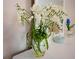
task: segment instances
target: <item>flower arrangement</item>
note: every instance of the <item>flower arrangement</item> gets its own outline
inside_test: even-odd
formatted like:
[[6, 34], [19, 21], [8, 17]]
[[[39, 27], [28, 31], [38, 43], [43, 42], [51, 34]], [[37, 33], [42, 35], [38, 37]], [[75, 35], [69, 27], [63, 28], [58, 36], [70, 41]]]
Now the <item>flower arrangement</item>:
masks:
[[31, 31], [27, 33], [27, 38], [30, 44], [29, 47], [32, 47], [34, 51], [34, 53], [36, 57], [40, 57], [44, 55], [47, 49], [49, 48], [48, 39], [51, 35], [51, 33], [54, 33], [53, 38], [55, 34], [56, 35], [61, 32], [63, 32], [63, 22], [65, 19], [67, 15], [64, 11], [62, 7], [54, 5], [49, 5], [44, 7], [37, 5], [33, 5], [32, 9], [31, 7], [32, 14], [28, 13], [25, 9], [22, 9], [17, 3], [17, 11], [19, 18], [20, 21], [24, 24], [29, 23], [27, 24], [31, 24]]

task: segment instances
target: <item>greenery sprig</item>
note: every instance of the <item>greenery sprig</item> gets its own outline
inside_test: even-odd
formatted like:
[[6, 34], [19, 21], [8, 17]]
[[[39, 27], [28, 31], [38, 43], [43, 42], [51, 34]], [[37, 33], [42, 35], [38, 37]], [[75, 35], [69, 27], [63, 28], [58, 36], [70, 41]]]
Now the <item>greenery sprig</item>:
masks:
[[31, 16], [31, 14], [25, 9], [20, 7], [20, 6], [17, 2], [17, 13], [19, 17], [22, 24], [28, 23], [29, 24], [30, 24], [29, 19]]
[[35, 20], [36, 19], [33, 19], [32, 28], [32, 39], [34, 40], [36, 45], [37, 45], [38, 49], [40, 52], [41, 54], [40, 43], [44, 40], [46, 40], [46, 44], [47, 44], [46, 48], [48, 49], [48, 41], [47, 40], [48, 36], [46, 32], [47, 26], [43, 24], [42, 20], [41, 19], [40, 24], [38, 28], [36, 30], [35, 26], [35, 22], [34, 24]]

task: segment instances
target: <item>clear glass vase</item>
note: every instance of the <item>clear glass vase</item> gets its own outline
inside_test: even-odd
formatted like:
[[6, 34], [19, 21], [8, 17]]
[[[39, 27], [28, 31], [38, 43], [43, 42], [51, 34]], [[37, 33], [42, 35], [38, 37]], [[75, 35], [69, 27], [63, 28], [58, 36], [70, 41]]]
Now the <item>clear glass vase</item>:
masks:
[[72, 38], [73, 34], [73, 31], [66, 31], [66, 35], [68, 38]]
[[32, 41], [33, 53], [36, 58], [42, 58], [40, 57], [44, 56], [45, 53], [48, 48], [48, 41], [46, 42], [47, 39], [42, 40], [39, 44], [38, 46], [38, 42], [33, 41], [35, 40]]

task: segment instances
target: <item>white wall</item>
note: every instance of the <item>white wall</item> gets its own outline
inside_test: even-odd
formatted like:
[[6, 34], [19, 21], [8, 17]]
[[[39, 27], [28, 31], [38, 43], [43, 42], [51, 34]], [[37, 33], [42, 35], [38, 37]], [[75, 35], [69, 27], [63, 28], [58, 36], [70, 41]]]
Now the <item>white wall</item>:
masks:
[[[3, 19], [4, 17], [3, 24], [3, 29], [4, 27], [3, 32], [4, 36], [3, 34], [4, 38], [3, 42], [4, 44], [4, 48], [3, 46], [4, 52], [4, 59], [9, 59], [12, 54], [16, 52], [20, 51], [26, 48], [25, 38], [24, 40], [25, 36], [24, 35], [26, 30], [28, 30], [27, 26], [26, 27], [27, 29], [25, 29], [22, 25], [17, 22], [16, 6], [16, 4], [17, 1], [21, 4], [22, 8], [23, 7], [30, 11], [30, 8], [29, 8], [31, 5], [31, 0], [8, 0], [4, 0], [4, 5], [3, 9], [4, 7], [3, 14], [4, 12]], [[74, 10], [75, 6], [74, 5], [75, 1], [74, 3], [75, 0], [65, 0], [65, 7], [73, 21], [74, 24], [74, 14], [75, 16]]]
[[[4, 47], [3, 46], [4, 51], [3, 54], [4, 52], [4, 59], [9, 59], [11, 55], [12, 54], [16, 52], [20, 51], [26, 48], [26, 43], [25, 36], [24, 36], [26, 29], [25, 31], [25, 27], [24, 27], [20, 24], [17, 22], [17, 18], [16, 9], [16, 5], [17, 1], [18, 1], [20, 5], [24, 8], [25, 8], [30, 11], [31, 1], [32, 0], [4, 0], [4, 5], [3, 9], [4, 7], [3, 14], [4, 12], [3, 18], [4, 16], [3, 24], [4, 22], [3, 27], [4, 28], [3, 32], [4, 36], [3, 34], [4, 38], [4, 41], [3, 39], [4, 45], [3, 43]], [[27, 27], [27, 26], [26, 25], [26, 27]], [[28, 30], [28, 29], [27, 28], [27, 30]]]

